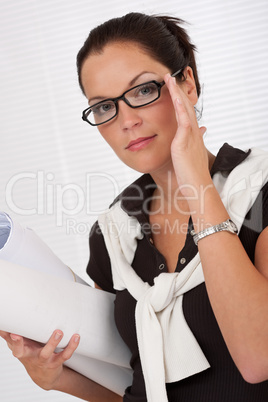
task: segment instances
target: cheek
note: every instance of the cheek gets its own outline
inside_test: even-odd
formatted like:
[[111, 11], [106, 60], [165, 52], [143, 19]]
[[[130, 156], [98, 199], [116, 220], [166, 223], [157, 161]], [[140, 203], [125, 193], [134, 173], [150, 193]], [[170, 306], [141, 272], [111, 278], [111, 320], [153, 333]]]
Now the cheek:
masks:
[[157, 129], [165, 132], [167, 136], [167, 137], [171, 137], [173, 139], [177, 129], [177, 121], [175, 111], [171, 99], [169, 99], [161, 104], [157, 105], [159, 106], [155, 109], [154, 114], [152, 120], [155, 124]]
[[107, 127], [107, 125], [102, 125], [98, 127], [98, 130], [103, 139], [113, 148], [112, 141], [113, 143], [112, 139], [115, 137], [113, 137], [111, 128]]
[[110, 127], [106, 126], [107, 127], [103, 126], [99, 128], [99, 132], [102, 137], [119, 158], [121, 158], [120, 153], [120, 138], [118, 138], [118, 134], [119, 130], [115, 130]]

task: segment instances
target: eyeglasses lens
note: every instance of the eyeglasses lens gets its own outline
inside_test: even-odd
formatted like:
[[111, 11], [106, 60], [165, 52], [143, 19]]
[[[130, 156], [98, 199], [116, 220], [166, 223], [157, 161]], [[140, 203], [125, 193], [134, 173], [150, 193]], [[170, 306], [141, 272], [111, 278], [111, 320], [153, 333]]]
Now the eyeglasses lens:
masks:
[[153, 102], [159, 98], [160, 94], [160, 87], [154, 82], [149, 82], [144, 84], [139, 85], [131, 89], [126, 92], [120, 97], [116, 101], [110, 100], [105, 100], [94, 105], [84, 113], [85, 119], [89, 121], [91, 124], [96, 125], [102, 124], [110, 120], [117, 115], [117, 108], [115, 102], [121, 99], [125, 101], [129, 106], [136, 108], [141, 107]]
[[110, 100], [109, 100], [98, 103], [94, 106], [90, 109], [89, 109], [87, 118], [91, 123], [96, 124], [96, 125], [101, 124], [109, 120], [114, 117], [117, 113], [116, 105], [114, 101]]

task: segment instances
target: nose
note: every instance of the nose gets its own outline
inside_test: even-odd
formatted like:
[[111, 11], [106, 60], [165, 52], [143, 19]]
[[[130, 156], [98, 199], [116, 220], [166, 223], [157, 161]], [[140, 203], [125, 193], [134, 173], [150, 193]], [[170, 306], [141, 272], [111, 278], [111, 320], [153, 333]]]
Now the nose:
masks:
[[142, 121], [140, 114], [139, 108], [132, 108], [128, 105], [122, 100], [121, 99], [118, 103], [118, 117], [120, 125], [123, 130], [127, 130], [131, 129], [135, 127], [135, 128], [141, 125]]

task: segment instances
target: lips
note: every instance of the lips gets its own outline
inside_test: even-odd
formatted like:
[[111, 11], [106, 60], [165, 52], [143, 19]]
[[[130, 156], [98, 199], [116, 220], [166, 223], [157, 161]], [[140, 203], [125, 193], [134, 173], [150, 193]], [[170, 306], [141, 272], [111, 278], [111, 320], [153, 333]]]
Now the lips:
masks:
[[137, 139], [132, 141], [127, 145], [126, 149], [130, 150], [131, 151], [135, 151], [143, 148], [147, 146], [156, 136], [157, 135], [154, 135], [150, 137], [141, 137]]

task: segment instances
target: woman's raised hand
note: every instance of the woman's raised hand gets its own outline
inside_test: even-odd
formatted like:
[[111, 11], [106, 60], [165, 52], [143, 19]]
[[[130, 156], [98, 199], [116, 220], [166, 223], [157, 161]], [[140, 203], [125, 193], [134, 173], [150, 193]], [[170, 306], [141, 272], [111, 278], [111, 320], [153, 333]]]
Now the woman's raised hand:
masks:
[[63, 364], [66, 360], [70, 359], [77, 347], [80, 339], [79, 335], [73, 335], [65, 349], [57, 353], [55, 351], [63, 336], [62, 330], [55, 330], [49, 340], [45, 345], [39, 343], [23, 337], [14, 334], [10, 334], [6, 332], [0, 331], [0, 336], [5, 339], [14, 356], [20, 360], [20, 361], [25, 367], [29, 375], [37, 385], [46, 390], [54, 389], [56, 385], [60, 380], [64, 369]]
[[192, 71], [189, 67], [185, 73], [187, 76], [186, 80], [180, 85], [176, 85], [176, 80], [168, 74], [165, 77], [165, 81], [169, 90], [174, 106], [175, 111], [178, 124], [178, 128], [171, 146], [171, 153], [174, 167], [177, 179], [181, 192], [186, 196], [193, 196], [193, 189], [196, 190], [200, 185], [205, 184], [210, 181], [208, 156], [208, 152], [204, 145], [203, 136], [206, 131], [206, 127], [199, 127], [194, 108], [194, 100], [197, 100], [194, 81]]

